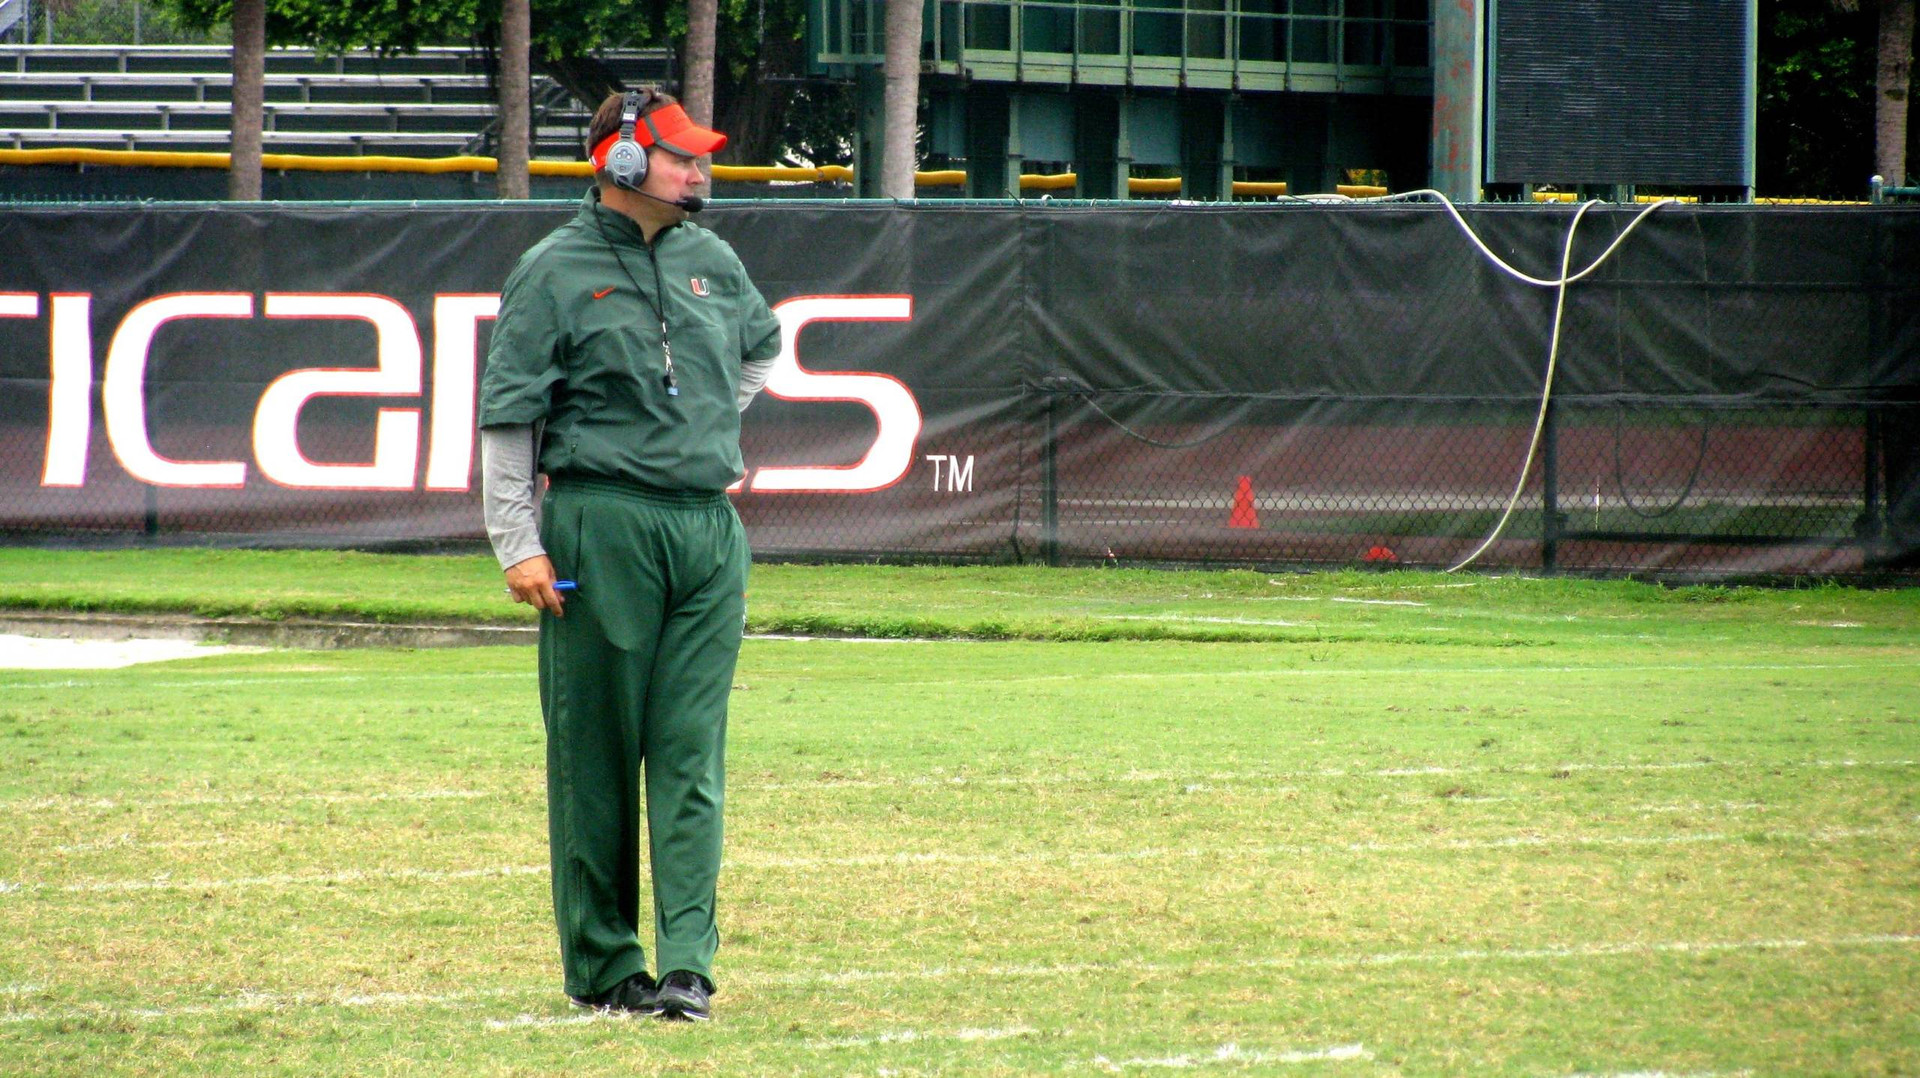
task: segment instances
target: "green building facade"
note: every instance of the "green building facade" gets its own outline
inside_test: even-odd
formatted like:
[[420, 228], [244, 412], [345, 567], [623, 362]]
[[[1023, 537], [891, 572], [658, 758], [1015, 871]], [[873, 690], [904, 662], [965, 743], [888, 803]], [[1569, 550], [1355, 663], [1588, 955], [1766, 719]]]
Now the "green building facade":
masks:
[[[1434, 94], [1432, 13], [1426, 0], [925, 0], [921, 54], [922, 117], [927, 167], [965, 169], [967, 196], [997, 199], [1019, 194], [1021, 174], [1075, 173], [1071, 196], [1126, 199], [1129, 178], [1179, 178], [1179, 197], [1207, 200], [1234, 198], [1234, 182], [1286, 183], [1289, 194], [1330, 192], [1343, 183], [1377, 183], [1403, 190], [1427, 184]], [[818, 73], [854, 80], [861, 100], [855, 168], [862, 194], [877, 194], [882, 121], [885, 0], [811, 0], [810, 48]]]

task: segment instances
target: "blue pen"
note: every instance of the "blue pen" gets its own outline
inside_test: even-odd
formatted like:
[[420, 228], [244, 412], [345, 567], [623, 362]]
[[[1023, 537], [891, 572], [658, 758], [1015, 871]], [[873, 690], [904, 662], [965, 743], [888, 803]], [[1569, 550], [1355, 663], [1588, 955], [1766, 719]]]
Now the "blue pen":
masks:
[[576, 581], [565, 579], [554, 581], [553, 587], [555, 591], [562, 592], [569, 592], [578, 590], [578, 585]]

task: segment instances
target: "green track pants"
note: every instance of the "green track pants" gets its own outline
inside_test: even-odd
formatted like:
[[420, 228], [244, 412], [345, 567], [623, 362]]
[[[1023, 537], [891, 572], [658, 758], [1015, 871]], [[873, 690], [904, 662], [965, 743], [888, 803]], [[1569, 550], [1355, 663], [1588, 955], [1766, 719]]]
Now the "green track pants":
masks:
[[543, 613], [539, 645], [539, 679], [545, 727], [553, 896], [567, 992], [578, 997], [604, 991], [648, 967], [639, 935], [639, 811], [644, 790], [658, 973], [689, 970], [712, 980], [711, 966], [718, 943], [715, 908], [722, 844], [723, 757], [728, 699], [742, 635], [749, 554], [740, 521], [724, 494], [659, 492], [606, 481], [563, 479], [553, 483], [543, 504], [542, 539], [560, 577], [578, 582], [561, 618]]

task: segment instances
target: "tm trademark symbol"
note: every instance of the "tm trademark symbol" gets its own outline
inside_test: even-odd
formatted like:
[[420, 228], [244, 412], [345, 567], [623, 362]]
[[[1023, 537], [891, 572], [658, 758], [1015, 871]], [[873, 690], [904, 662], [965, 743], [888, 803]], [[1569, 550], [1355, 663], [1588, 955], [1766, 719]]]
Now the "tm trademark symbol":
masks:
[[974, 455], [962, 457], [956, 455], [930, 454], [923, 459], [933, 464], [933, 489], [937, 491], [944, 490], [950, 492], [971, 492], [973, 488]]

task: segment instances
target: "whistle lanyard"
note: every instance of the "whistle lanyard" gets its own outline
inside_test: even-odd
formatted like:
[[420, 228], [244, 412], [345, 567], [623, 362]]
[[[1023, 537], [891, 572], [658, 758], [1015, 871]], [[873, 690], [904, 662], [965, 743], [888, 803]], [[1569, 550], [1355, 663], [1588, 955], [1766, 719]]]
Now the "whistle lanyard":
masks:
[[660, 328], [660, 340], [664, 361], [664, 382], [667, 394], [674, 397], [679, 395], [671, 348], [669, 325], [664, 313], [664, 292], [657, 257], [650, 245], [648, 253], [653, 266], [657, 293], [663, 301], [657, 305], [643, 290], [627, 265], [619, 248], [607, 231], [604, 223], [596, 215], [596, 223], [603, 238], [637, 295], [658, 320]]

